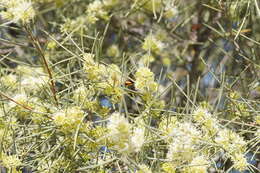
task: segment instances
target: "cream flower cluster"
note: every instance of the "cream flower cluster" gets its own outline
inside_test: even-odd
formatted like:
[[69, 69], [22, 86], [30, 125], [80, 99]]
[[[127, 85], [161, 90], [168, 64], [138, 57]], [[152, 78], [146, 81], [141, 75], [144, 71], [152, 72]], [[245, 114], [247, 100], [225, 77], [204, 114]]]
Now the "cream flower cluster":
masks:
[[65, 19], [65, 23], [62, 24], [60, 28], [60, 29], [62, 33], [66, 33], [75, 32], [79, 30], [83, 27], [83, 29], [88, 30], [88, 28], [86, 27], [84, 27], [87, 21], [86, 20], [86, 16], [80, 16], [74, 19], [65, 18], [67, 19]]
[[145, 132], [143, 128], [134, 128], [132, 134], [131, 138], [130, 139], [130, 144], [131, 144], [130, 146], [131, 150], [135, 152], [139, 152], [145, 141], [145, 136], [144, 132]]
[[87, 78], [93, 82], [96, 88], [104, 94], [108, 96], [111, 96], [111, 101], [114, 102], [119, 102], [122, 96], [123, 92], [120, 85], [121, 83], [122, 74], [118, 66], [114, 64], [112, 64], [108, 66], [102, 65], [104, 64], [99, 64], [94, 61], [94, 55], [92, 54], [85, 54], [84, 57], [84, 69], [87, 75]]
[[221, 129], [219, 125], [217, 120], [213, 117], [214, 116], [205, 109], [200, 107], [194, 111], [193, 115], [193, 119], [199, 124], [201, 128], [204, 133], [203, 139], [208, 140], [212, 142], [214, 142], [222, 148], [227, 152], [227, 156], [230, 157], [234, 164], [233, 166], [237, 169], [242, 171], [246, 169], [248, 164], [244, 155], [246, 147], [246, 142], [236, 133], [226, 128]]
[[29, 22], [35, 17], [36, 13], [34, 9], [33, 8], [33, 4], [28, 0], [1, 0], [0, 3], [0, 4], [6, 8], [6, 11], [1, 12], [1, 16], [6, 19], [11, 21], [12, 22], [17, 22], [22, 21], [24, 24]]
[[209, 139], [213, 137], [219, 130], [220, 129], [216, 118], [215, 119], [211, 113], [209, 113], [206, 109], [199, 107], [194, 111], [193, 116], [193, 118], [197, 124], [198, 123], [201, 127], [202, 131], [204, 132], [205, 138]]
[[57, 126], [58, 126], [65, 132], [70, 132], [71, 130], [75, 130], [79, 124], [83, 121], [84, 116], [84, 112], [78, 107], [70, 107], [66, 110], [58, 111], [53, 114], [54, 122]]
[[215, 142], [220, 145], [227, 151], [231, 154], [234, 153], [241, 152], [245, 152], [245, 149], [246, 143], [239, 135], [232, 131], [228, 129], [223, 129], [219, 131], [217, 137], [215, 138]]
[[152, 173], [152, 172], [148, 166], [143, 164], [142, 164], [140, 165], [139, 166], [139, 171], [138, 169], [137, 173]]
[[145, 67], [140, 67], [135, 74], [135, 85], [136, 89], [140, 91], [142, 93], [154, 93], [157, 89], [158, 85], [154, 80], [154, 76], [153, 72], [151, 72], [149, 68]]
[[[46, 105], [45, 103], [41, 103], [39, 99], [36, 97], [32, 97], [25, 92], [21, 92], [16, 94], [10, 97], [15, 101], [9, 101], [8, 107], [8, 111], [12, 111], [11, 112], [16, 114], [16, 118], [18, 118], [21, 120], [30, 119], [30, 118], [35, 122], [41, 123], [45, 118], [43, 114], [47, 112]], [[33, 112], [29, 111], [31, 110], [35, 111]]]
[[77, 33], [81, 33], [82, 31], [86, 31], [90, 33], [93, 31], [91, 30], [100, 19], [107, 20], [109, 19], [108, 11], [110, 7], [112, 7], [118, 4], [117, 0], [107, 0], [103, 1], [99, 0], [95, 0], [88, 4], [85, 13], [73, 19], [67, 18], [65, 19], [65, 23], [61, 25], [61, 29], [60, 27], [62, 33], [68, 33], [72, 32]]
[[87, 13], [87, 21], [91, 23], [91, 24], [95, 24], [99, 19], [100, 18], [107, 20], [108, 18], [108, 14], [106, 10], [104, 9], [105, 7], [103, 2], [99, 0], [96, 0], [94, 1], [88, 5], [86, 13]]
[[156, 52], [160, 51], [164, 48], [164, 44], [162, 42], [157, 39], [156, 38], [154, 35], [150, 34], [147, 36], [146, 37], [143, 44], [142, 48], [147, 51]]
[[167, 6], [165, 10], [164, 15], [167, 19], [170, 19], [177, 16], [178, 12], [179, 13], [177, 8], [173, 6], [174, 7], [170, 6]]
[[73, 100], [77, 102], [78, 103], [83, 103], [90, 100], [90, 98], [91, 100], [93, 96], [94, 98], [95, 91], [93, 87], [90, 87], [88, 88], [83, 85], [80, 85], [73, 93]]
[[187, 168], [184, 168], [183, 173], [207, 173], [207, 170], [209, 166], [210, 162], [203, 156], [198, 156], [194, 158], [193, 159], [190, 164], [190, 165], [187, 166]]
[[116, 6], [120, 3], [123, 3], [119, 1], [121, 0], [103, 0], [104, 5], [106, 8], [110, 8]]
[[227, 156], [230, 157], [234, 164], [234, 168], [242, 171], [247, 169], [248, 164], [244, 154], [245, 152], [246, 143], [239, 135], [232, 131], [228, 129], [223, 129], [218, 132], [218, 136], [215, 138], [215, 142], [223, 148], [227, 152]]
[[163, 118], [159, 125], [159, 129], [162, 133], [163, 136], [168, 137], [169, 137], [172, 132], [172, 129], [177, 128], [178, 124], [178, 119], [175, 117], [170, 117], [166, 118]]
[[94, 82], [98, 82], [105, 78], [106, 72], [106, 68], [103, 64], [99, 64], [94, 61], [95, 54], [87, 53], [83, 55], [84, 63], [84, 69], [87, 74], [87, 78], [92, 81]]
[[144, 54], [140, 59], [138, 62], [138, 66], [141, 67], [146, 67], [156, 59], [150, 54], [148, 53], [146, 54]]
[[[160, 122], [159, 129], [164, 133], [162, 133], [169, 145], [167, 156], [168, 162], [164, 163], [162, 168], [167, 172], [175, 172], [176, 170], [180, 170], [184, 172], [206, 173], [208, 168], [210, 164], [208, 156], [211, 153], [204, 147], [206, 143], [213, 143], [217, 150], [222, 149], [226, 150], [227, 155], [233, 162], [233, 167], [241, 171], [247, 169], [248, 164], [244, 155], [245, 151], [245, 146], [246, 144], [242, 138], [234, 132], [225, 128], [220, 128], [218, 121], [214, 118], [212, 114], [202, 107], [198, 107], [193, 113], [192, 122], [193, 120], [197, 123], [183, 122], [179, 122], [176, 117], [166, 118]], [[177, 168], [183, 165], [188, 164], [183, 168]], [[200, 149], [200, 153], [196, 152]]]
[[244, 154], [242, 153], [236, 153], [232, 155], [231, 158], [232, 161], [234, 165], [233, 166], [234, 168], [240, 171], [242, 171], [246, 170], [249, 164], [247, 161], [247, 160]]
[[[163, 170], [168, 173], [173, 173], [179, 171], [186, 173], [194, 172], [197, 173], [206, 173], [210, 163], [208, 159], [202, 149], [201, 141], [202, 139], [202, 135], [200, 131], [193, 124], [189, 122], [179, 122], [174, 118], [169, 121], [169, 125], [165, 130], [165, 123], [163, 120], [160, 124], [160, 129], [168, 133], [170, 138], [166, 138], [169, 144], [168, 154], [167, 152], [167, 159], [170, 161], [163, 164], [162, 167]], [[198, 153], [198, 149], [202, 151], [201, 153]], [[171, 129], [171, 131], [168, 130]]]
[[8, 155], [10, 156], [3, 154], [1, 158], [3, 165], [4, 166], [9, 169], [15, 169], [22, 164], [21, 160], [15, 155]]
[[152, 0], [148, 1], [144, 0], [131, 0], [136, 2], [134, 3], [139, 5], [146, 10], [153, 13], [157, 12], [161, 12], [160, 11], [163, 6], [163, 1], [161, 0]]
[[[12, 142], [12, 134], [11, 130], [10, 130], [4, 127], [8, 126], [7, 125], [7, 123], [3, 124], [0, 124], [0, 138], [2, 145], [3, 146], [10, 145]], [[9, 123], [8, 125], [10, 126]]]
[[121, 114], [116, 112], [117, 113], [113, 113], [109, 119], [108, 125], [107, 127], [109, 131], [109, 134], [107, 135], [108, 139], [112, 144], [112, 148], [116, 150], [121, 153], [131, 153], [140, 151], [141, 147], [142, 147], [145, 140], [144, 131], [144, 129], [139, 127], [133, 127], [133, 125], [129, 123], [127, 119], [122, 115]]
[[106, 54], [110, 57], [119, 57], [120, 53], [120, 51], [118, 47], [118, 45], [114, 44], [112, 44], [107, 50]]
[[178, 126], [172, 129], [170, 135], [172, 138], [168, 153], [167, 154], [167, 158], [170, 160], [180, 164], [182, 162], [188, 161], [189, 162], [196, 156], [199, 142], [199, 138], [201, 137], [200, 131], [197, 130], [193, 125], [193, 124], [186, 122], [182, 123], [178, 123]]

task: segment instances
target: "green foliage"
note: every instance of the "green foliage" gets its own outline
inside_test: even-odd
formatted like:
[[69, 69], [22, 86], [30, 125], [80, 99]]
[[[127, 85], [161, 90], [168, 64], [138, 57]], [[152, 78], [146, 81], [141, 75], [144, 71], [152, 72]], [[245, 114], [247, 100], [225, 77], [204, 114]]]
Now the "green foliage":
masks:
[[255, 172], [259, 171], [260, 79], [260, 23], [260, 3], [255, 0], [203, 0], [199, 1], [161, 0], [0, 0], [1, 29], [0, 34], [0, 169], [10, 172], [22, 172], [26, 169], [30, 172], [128, 172], [149, 173], [153, 172], [178, 173], [195, 173], [244, 171]]

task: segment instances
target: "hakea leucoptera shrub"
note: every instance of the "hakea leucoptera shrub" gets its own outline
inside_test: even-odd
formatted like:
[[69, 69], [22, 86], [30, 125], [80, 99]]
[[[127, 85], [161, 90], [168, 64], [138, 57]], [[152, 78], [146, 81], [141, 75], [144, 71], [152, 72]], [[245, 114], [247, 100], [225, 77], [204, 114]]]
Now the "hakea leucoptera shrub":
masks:
[[[129, 119], [124, 113], [115, 112], [111, 113], [109, 107], [107, 112], [103, 115], [98, 99], [95, 95], [98, 93], [102, 95], [110, 96], [111, 102], [120, 103], [119, 99], [113, 99], [114, 87], [120, 91], [118, 97], [121, 98], [125, 92], [122, 86], [122, 73], [116, 65], [105, 65], [97, 63], [94, 59], [94, 55], [90, 54], [85, 54], [83, 61], [84, 77], [90, 81], [87, 85], [81, 83], [76, 87], [71, 96], [73, 102], [71, 106], [61, 109], [55, 107], [44, 103], [31, 92], [22, 91], [16, 93], [12, 97], [16, 102], [9, 101], [6, 112], [17, 119], [10, 125], [15, 129], [20, 122], [24, 123], [30, 121], [35, 125], [39, 125], [49, 123], [55, 127], [59, 140], [63, 142], [68, 152], [73, 152], [75, 147], [83, 147], [86, 153], [82, 157], [89, 159], [104, 146], [108, 148], [109, 153], [117, 153], [119, 158], [124, 159], [141, 153], [149, 148], [153, 140], [162, 142], [165, 150], [164, 157], [164, 162], [161, 166], [161, 169], [169, 173], [180, 171], [183, 172], [207, 172], [212, 163], [211, 156], [214, 152], [220, 153], [224, 153], [225, 157], [231, 160], [234, 168], [241, 171], [248, 169], [249, 164], [245, 156], [247, 143], [242, 137], [233, 131], [221, 125], [216, 117], [203, 107], [199, 107], [194, 110], [189, 118], [178, 118], [177, 116], [165, 117], [161, 117], [161, 111], [164, 106], [160, 99], [155, 96], [159, 85], [155, 81], [154, 75], [148, 67], [139, 67], [134, 75], [136, 92], [145, 104], [144, 108], [138, 117]], [[42, 75], [42, 70], [28, 67], [18, 66], [16, 71], [21, 74], [20, 78], [12, 77], [1, 78], [6, 84], [19, 83], [23, 80], [23, 76], [27, 76], [33, 71], [37, 71], [36, 75]], [[21, 165], [22, 161], [14, 159], [19, 157], [13, 155], [8, 157], [4, 152], [1, 159], [5, 166], [12, 169]], [[4, 147], [12, 142], [11, 131], [4, 121], [1, 126], [0, 137], [4, 138]], [[150, 173], [151, 169], [146, 165], [141, 164], [137, 167], [139, 172], [145, 171]], [[158, 124], [158, 130], [153, 129], [156, 125], [151, 125], [149, 122], [153, 118]], [[30, 108], [33, 112], [24, 109], [21, 105]], [[1, 121], [6, 113], [2, 109]], [[96, 120], [91, 121], [95, 116], [100, 118]], [[43, 165], [39, 170], [47, 169]], [[67, 163], [66, 158], [62, 158], [63, 161]], [[160, 153], [160, 149], [153, 149]], [[33, 90], [38, 90], [38, 88], [30, 88]], [[43, 136], [44, 139], [49, 137]], [[156, 132], [156, 135], [151, 132]], [[143, 97], [147, 95], [150, 97]]]
[[[37, 15], [45, 17], [45, 12], [36, 14], [39, 4], [51, 4], [63, 10], [58, 10], [62, 15], [62, 23], [49, 21], [62, 31], [46, 42], [46, 49], [42, 49], [43, 55], [47, 57], [54, 80], [47, 77], [45, 69], [34, 66], [19, 65], [10, 69], [1, 71], [0, 81], [1, 95], [5, 96], [0, 107], [0, 165], [13, 172], [21, 172], [22, 167], [31, 166], [35, 172], [102, 172], [111, 171], [143, 173], [161, 172], [168, 173], [206, 173], [217, 163], [213, 158], [217, 155], [219, 160], [226, 160], [232, 164], [226, 169], [243, 171], [253, 167], [246, 156], [249, 146], [255, 146], [259, 138], [259, 130], [252, 125], [250, 130], [255, 132], [253, 140], [248, 141], [231, 125], [223, 123], [217, 114], [204, 106], [200, 107], [187, 105], [184, 110], [176, 111], [165, 101], [160, 96], [163, 91], [154, 72], [149, 68], [161, 58], [162, 65], [171, 70], [172, 61], [176, 58], [171, 58], [177, 49], [183, 49], [177, 46], [172, 48], [169, 31], [155, 24], [158, 28], [143, 32], [138, 25], [149, 26], [155, 19], [160, 26], [160, 21], [165, 20], [167, 25], [185, 13], [185, 9], [181, 11], [172, 0], [124, 0], [94, 0], [89, 2], [78, 0], [67, 1], [53, 0], [0, 0], [3, 11], [0, 13], [3, 19], [11, 23], [21, 24], [28, 27]], [[228, 107], [228, 119], [243, 121], [252, 118], [249, 103], [241, 101], [236, 92], [231, 92]], [[114, 41], [109, 45], [105, 45], [111, 31], [108, 25], [102, 37], [98, 37], [100, 33], [98, 27], [108, 23], [112, 26], [117, 24], [113, 31], [119, 28], [124, 31], [134, 26], [130, 33], [138, 33], [138, 42], [131, 43], [132, 35], [122, 39], [118, 35], [110, 39]], [[56, 79], [61, 81], [62, 88], [56, 83], [58, 103], [54, 104], [48, 84]], [[186, 61], [191, 62], [190, 55], [183, 59], [185, 51], [176, 52], [178, 59], [176, 64], [184, 67]], [[80, 39], [83, 49], [79, 53], [73, 50], [72, 46], [67, 49], [68, 41], [77, 43]], [[233, 19], [237, 19], [238, 15], [236, 11], [239, 3], [232, 3], [228, 10]], [[125, 59], [123, 66], [102, 63], [120, 59], [120, 58]], [[176, 34], [176, 28], [171, 31], [182, 44], [186, 44], [185, 36]], [[62, 50], [61, 47], [71, 51], [72, 57]], [[188, 49], [198, 42], [191, 42], [184, 50]], [[254, 118], [256, 125], [259, 125], [259, 115]], [[127, 67], [130, 61], [136, 61], [132, 67]], [[74, 7], [73, 2], [86, 5]], [[96, 50], [104, 45], [104, 52]], [[131, 86], [127, 87], [125, 81], [130, 81]], [[110, 61], [102, 61], [105, 56]], [[128, 45], [121, 44], [125, 39]], [[198, 31], [193, 27], [193, 34]], [[40, 42], [40, 46], [44, 47], [44, 43]], [[89, 39], [85, 45], [84, 39]], [[130, 100], [136, 103], [131, 105]], [[63, 4], [67, 9], [62, 9]], [[63, 61], [64, 57], [69, 60]], [[129, 70], [130, 75], [125, 72]]]

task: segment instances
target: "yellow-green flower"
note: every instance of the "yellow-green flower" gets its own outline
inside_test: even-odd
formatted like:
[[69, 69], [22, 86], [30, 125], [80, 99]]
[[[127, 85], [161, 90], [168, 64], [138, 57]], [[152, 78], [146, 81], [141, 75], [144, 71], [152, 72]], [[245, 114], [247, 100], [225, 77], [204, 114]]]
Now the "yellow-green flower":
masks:
[[117, 45], [114, 44], [110, 46], [107, 50], [107, 55], [110, 57], [117, 57], [121, 54], [120, 53], [119, 49]]
[[247, 160], [243, 154], [239, 153], [235, 153], [231, 158], [234, 164], [234, 166], [233, 164], [234, 168], [240, 171], [243, 171], [247, 169], [248, 164]]
[[136, 78], [135, 85], [136, 89], [143, 93], [152, 93], [156, 91], [158, 86], [159, 85], [155, 82], [154, 81], [154, 76], [153, 72], [151, 72], [149, 68], [145, 67], [140, 67], [135, 74], [135, 80]]
[[151, 34], [150, 34], [145, 38], [142, 48], [147, 51], [157, 52], [162, 50], [164, 48], [164, 44], [161, 41], [157, 40], [155, 36]]
[[137, 173], [152, 173], [152, 172], [148, 166], [143, 164], [142, 164], [140, 165], [139, 166], [139, 171], [138, 169]]
[[65, 131], [66, 132], [73, 130], [75, 130], [78, 126], [83, 120], [84, 116], [84, 112], [78, 107], [70, 107], [66, 110], [58, 111], [53, 115], [54, 123], [61, 128], [61, 130]]
[[3, 154], [1, 158], [3, 166], [9, 169], [15, 169], [20, 166], [21, 166], [22, 162], [21, 161], [18, 157], [17, 155], [8, 155], [10, 156]]
[[186, 173], [207, 173], [207, 170], [209, 166], [209, 161], [204, 157], [206, 156], [199, 156], [195, 157], [191, 162], [190, 165], [186, 168], [184, 168], [183, 172]]

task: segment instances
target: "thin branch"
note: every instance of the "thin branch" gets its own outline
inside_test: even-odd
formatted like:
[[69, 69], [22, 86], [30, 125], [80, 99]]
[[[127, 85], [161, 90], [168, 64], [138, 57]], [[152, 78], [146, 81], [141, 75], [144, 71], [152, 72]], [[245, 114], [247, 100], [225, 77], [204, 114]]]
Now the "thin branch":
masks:
[[33, 109], [31, 107], [27, 106], [24, 105], [16, 101], [10, 97], [6, 95], [0, 91], [0, 94], [1, 96], [6, 98], [12, 102], [13, 102], [22, 107], [25, 109], [30, 110], [28, 111], [33, 111]]
[[39, 42], [40, 41], [36, 38], [38, 37], [33, 36], [33, 35], [29, 27], [25, 26], [25, 29], [28, 35], [29, 39], [31, 39], [33, 45], [37, 50], [39, 53], [41, 57], [48, 74], [50, 79], [51, 85], [50, 83], [50, 88], [53, 94], [53, 96], [57, 106], [59, 105], [58, 100], [56, 94], [55, 86], [53, 77], [50, 69], [44, 54]]

